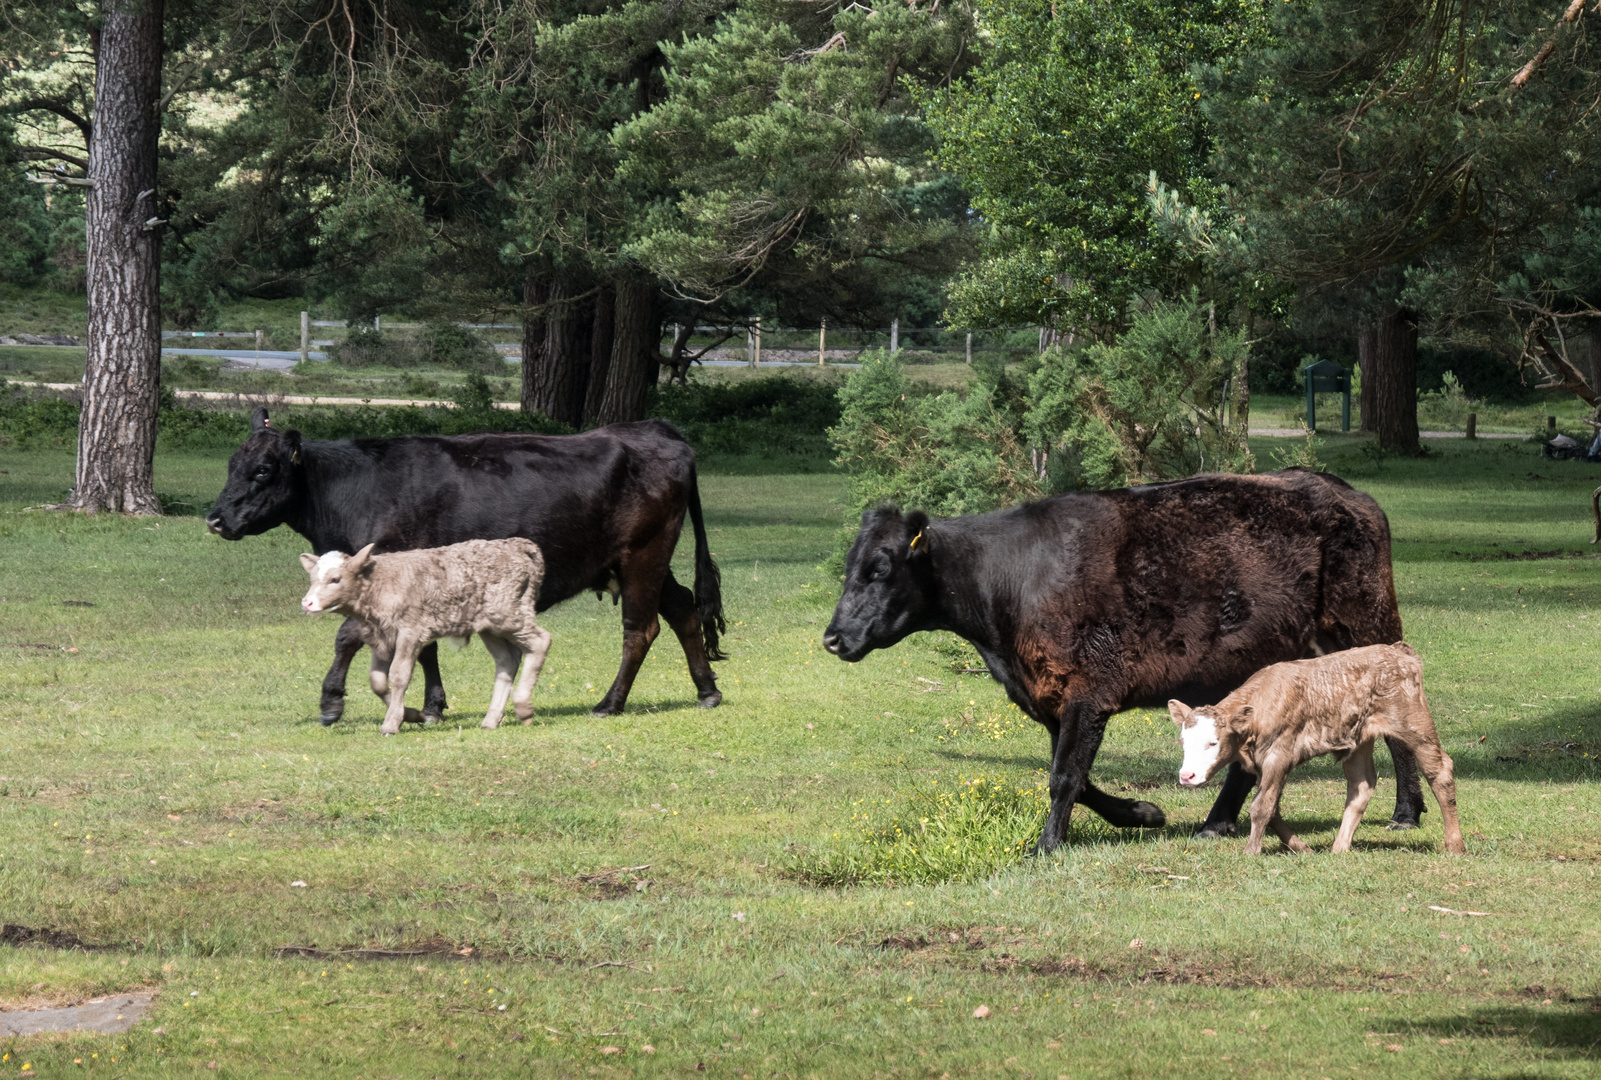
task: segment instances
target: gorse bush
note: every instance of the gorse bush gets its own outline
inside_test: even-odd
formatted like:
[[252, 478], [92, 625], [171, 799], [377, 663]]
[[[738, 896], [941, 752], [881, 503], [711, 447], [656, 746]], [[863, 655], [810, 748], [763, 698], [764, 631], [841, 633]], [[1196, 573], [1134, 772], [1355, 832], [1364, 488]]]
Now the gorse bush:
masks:
[[1044, 493], [1030, 465], [998, 367], [985, 372], [965, 396], [949, 392], [919, 397], [914, 392], [901, 363], [882, 351], [871, 351], [862, 355], [861, 368], [839, 389], [840, 422], [828, 432], [840, 466], [851, 476], [846, 525], [853, 528], [862, 510], [883, 503], [914, 507], [942, 517], [983, 512]]
[[470, 330], [451, 322], [435, 321], [418, 330], [407, 329], [384, 331], [371, 327], [359, 326], [350, 329], [344, 341], [327, 348], [329, 357], [342, 366], [356, 368], [376, 366], [399, 369], [429, 366], [487, 374], [504, 374], [507, 362], [493, 347]]
[[1422, 392], [1418, 394], [1418, 420], [1420, 425], [1453, 429], [1464, 427], [1468, 414], [1482, 408], [1483, 402], [1468, 396], [1462, 385], [1453, 372], [1447, 370], [1442, 376], [1442, 385], [1439, 390]]
[[1250, 472], [1254, 465], [1242, 430], [1224, 421], [1224, 381], [1237, 371], [1249, 348], [1243, 331], [1211, 328], [1206, 310], [1194, 296], [1181, 301], [1159, 303], [1137, 316], [1115, 345], [1095, 344], [1083, 349], [1049, 351], [1029, 381], [1025, 431], [1032, 445], [1044, 451], [1051, 488], [1106, 488], [1193, 475], [1202, 472]]
[[862, 884], [901, 885], [976, 882], [1025, 857], [1038, 839], [1050, 807], [1043, 774], [1033, 781], [981, 776], [952, 785], [941, 785], [937, 780], [876, 803], [858, 802], [851, 818], [856, 835], [845, 846], [806, 853], [793, 861], [790, 872], [807, 883], [833, 887]]

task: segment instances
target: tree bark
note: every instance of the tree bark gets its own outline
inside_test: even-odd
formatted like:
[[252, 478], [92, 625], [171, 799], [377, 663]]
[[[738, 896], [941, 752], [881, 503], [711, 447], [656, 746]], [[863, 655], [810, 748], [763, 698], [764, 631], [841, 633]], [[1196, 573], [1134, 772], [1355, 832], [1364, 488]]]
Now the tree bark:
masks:
[[1372, 404], [1373, 396], [1373, 357], [1377, 347], [1377, 327], [1371, 324], [1358, 327], [1358, 363], [1361, 386], [1361, 390], [1358, 396], [1359, 412], [1359, 432], [1372, 433], [1374, 429]]
[[76, 510], [160, 514], [162, 509], [153, 489], [153, 463], [160, 384], [160, 239], [156, 190], [162, 52], [163, 0], [104, 0], [95, 79], [95, 102], [88, 177], [91, 183], [86, 202], [87, 297], [87, 357], [74, 489], [63, 507]]
[[588, 305], [570, 301], [574, 289], [568, 282], [556, 281], [551, 284], [548, 296], [544, 343], [539, 361], [531, 375], [533, 386], [530, 400], [533, 408], [550, 418], [577, 428], [582, 424], [585, 388], [589, 377], [591, 320]]
[[583, 409], [584, 424], [594, 424], [600, 411], [607, 382], [615, 333], [615, 294], [610, 284], [603, 284], [597, 293], [594, 306], [590, 347], [589, 375]]
[[630, 277], [617, 282], [615, 296], [614, 337], [606, 383], [596, 421], [602, 425], [643, 419], [646, 393], [658, 366], [653, 359], [659, 350], [660, 325], [655, 281], [646, 278]]
[[[1417, 313], [1403, 308], [1386, 313], [1374, 325], [1375, 342], [1372, 352], [1372, 371], [1373, 397], [1371, 417], [1379, 449], [1414, 456], [1421, 455], [1417, 419], [1417, 380], [1416, 369], [1418, 330]], [[1368, 390], [1364, 382], [1364, 396]]]
[[546, 340], [546, 315], [545, 308], [551, 288], [549, 279], [540, 271], [531, 266], [525, 272], [522, 344], [522, 367], [519, 399], [522, 410], [527, 413], [541, 412], [538, 402], [538, 378], [542, 365]]

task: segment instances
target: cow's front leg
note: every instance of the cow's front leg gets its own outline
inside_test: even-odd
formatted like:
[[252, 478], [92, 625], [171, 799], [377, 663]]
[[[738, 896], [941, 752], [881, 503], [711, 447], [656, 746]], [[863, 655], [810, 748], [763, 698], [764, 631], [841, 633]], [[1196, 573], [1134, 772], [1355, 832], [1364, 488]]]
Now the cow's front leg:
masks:
[[1166, 822], [1164, 811], [1156, 804], [1143, 800], [1129, 800], [1107, 794], [1086, 779], [1076, 800], [1116, 827], [1127, 828], [1161, 828]]
[[1417, 760], [1410, 748], [1402, 741], [1392, 736], [1385, 736], [1386, 742], [1390, 750], [1395, 770], [1397, 786], [1396, 806], [1391, 820], [1386, 827], [1393, 830], [1405, 830], [1418, 828], [1421, 823], [1421, 815], [1425, 812]]
[[341, 718], [345, 706], [346, 686], [349, 668], [354, 658], [363, 646], [362, 627], [358, 620], [347, 618], [341, 625], [336, 635], [333, 663], [326, 675], [321, 688], [320, 721], [325, 726], [330, 726]]
[[1256, 782], [1256, 777], [1237, 762], [1230, 765], [1226, 773], [1225, 780], [1206, 819], [1193, 835], [1199, 838], [1233, 836], [1237, 829], [1237, 820], [1246, 799]]
[[441, 722], [444, 718], [443, 714], [448, 706], [440, 672], [438, 641], [427, 643], [418, 656], [418, 663], [422, 667], [425, 679], [425, 692], [421, 718], [423, 724]]
[[1102, 740], [1110, 712], [1086, 703], [1068, 705], [1062, 711], [1049, 782], [1050, 810], [1044, 829], [1035, 850], [1037, 854], [1045, 854], [1055, 849], [1066, 837], [1072, 808], [1087, 784], [1089, 770]]

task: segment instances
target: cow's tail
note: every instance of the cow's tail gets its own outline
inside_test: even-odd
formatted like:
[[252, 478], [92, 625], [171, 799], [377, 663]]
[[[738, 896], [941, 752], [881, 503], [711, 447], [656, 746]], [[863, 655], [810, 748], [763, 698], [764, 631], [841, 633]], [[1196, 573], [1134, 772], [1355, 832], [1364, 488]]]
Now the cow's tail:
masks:
[[727, 659], [719, 646], [719, 635], [726, 632], [721, 593], [720, 572], [710, 554], [698, 489], [698, 480], [692, 465], [688, 494], [688, 511], [691, 519], [695, 543], [695, 570], [693, 591], [706, 650], [711, 660]]
[[1601, 487], [1597, 487], [1592, 494], [1592, 509], [1595, 520], [1596, 532], [1595, 538], [1590, 542], [1593, 544], [1601, 542]]

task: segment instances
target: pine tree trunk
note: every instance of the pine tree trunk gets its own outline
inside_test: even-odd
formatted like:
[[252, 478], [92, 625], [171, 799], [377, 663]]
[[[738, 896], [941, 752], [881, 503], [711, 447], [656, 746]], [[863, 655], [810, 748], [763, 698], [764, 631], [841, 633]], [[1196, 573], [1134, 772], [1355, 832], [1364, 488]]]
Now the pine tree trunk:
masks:
[[1421, 455], [1417, 419], [1417, 382], [1416, 369], [1418, 330], [1416, 313], [1406, 309], [1397, 309], [1380, 318], [1374, 326], [1375, 340], [1372, 352], [1372, 381], [1374, 390], [1371, 416], [1380, 449], [1414, 456]]
[[1374, 392], [1373, 385], [1373, 358], [1377, 348], [1377, 325], [1369, 324], [1358, 327], [1358, 363], [1361, 386], [1359, 396], [1359, 432], [1370, 433], [1374, 431], [1374, 425], [1372, 404]]
[[533, 408], [548, 417], [576, 428], [581, 426], [584, 392], [589, 372], [590, 315], [586, 305], [573, 303], [569, 298], [574, 290], [567, 282], [557, 281], [551, 285], [548, 297], [549, 306], [545, 320], [544, 344], [538, 365], [532, 375], [533, 385], [531, 400]]
[[600, 287], [595, 300], [592, 325], [589, 376], [583, 408], [584, 424], [594, 424], [601, 408], [607, 381], [615, 332], [615, 293], [608, 283]]
[[1601, 391], [1601, 327], [1593, 329], [1588, 339], [1585, 359], [1589, 361], [1581, 366], [1581, 372], [1589, 382], [1591, 389]]
[[157, 216], [156, 190], [163, 9], [163, 0], [105, 0], [95, 75], [95, 103], [88, 175], [92, 184], [86, 202], [87, 288], [87, 357], [74, 489], [64, 506], [73, 510], [161, 514], [161, 508], [152, 486], [160, 375], [160, 231], [144, 223]]
[[525, 274], [520, 399], [521, 409], [527, 414], [541, 411], [538, 402], [538, 378], [542, 367], [546, 338], [546, 317], [545, 308], [551, 288], [548, 278], [530, 266]]
[[596, 421], [602, 425], [643, 419], [647, 389], [656, 366], [654, 358], [659, 346], [660, 323], [657, 307], [657, 290], [654, 280], [630, 277], [617, 283], [615, 297], [614, 336], [606, 384]]

